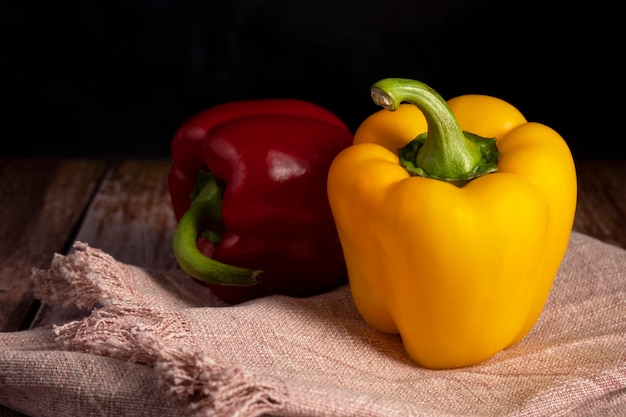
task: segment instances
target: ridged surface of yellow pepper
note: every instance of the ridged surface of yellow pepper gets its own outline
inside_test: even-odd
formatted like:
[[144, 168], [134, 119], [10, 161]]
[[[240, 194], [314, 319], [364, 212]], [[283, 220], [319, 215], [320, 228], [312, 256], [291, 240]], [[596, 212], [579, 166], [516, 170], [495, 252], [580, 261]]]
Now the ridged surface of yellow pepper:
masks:
[[[389, 333], [399, 333], [407, 352], [418, 364], [431, 369], [454, 368], [479, 363], [522, 339], [534, 326], [546, 302], [569, 241], [576, 205], [576, 173], [571, 153], [561, 135], [545, 125], [528, 121], [515, 107], [497, 98], [481, 95], [460, 96], [446, 102], [434, 91], [414, 80], [386, 79], [374, 85], [371, 92], [374, 100], [385, 107], [365, 120], [355, 134], [354, 145], [341, 152], [332, 163], [328, 179], [328, 196], [341, 241], [348, 269], [352, 296], [361, 315], [373, 328]], [[442, 163], [437, 158], [449, 151], [448, 138], [464, 141], [465, 131], [487, 138], [495, 138], [497, 165], [483, 167], [485, 155], [475, 154], [471, 163], [463, 159], [466, 145], [461, 145], [461, 158], [452, 157]], [[425, 165], [420, 176], [410, 173], [401, 162], [399, 150], [425, 131], [425, 139], [414, 161], [416, 166]]]

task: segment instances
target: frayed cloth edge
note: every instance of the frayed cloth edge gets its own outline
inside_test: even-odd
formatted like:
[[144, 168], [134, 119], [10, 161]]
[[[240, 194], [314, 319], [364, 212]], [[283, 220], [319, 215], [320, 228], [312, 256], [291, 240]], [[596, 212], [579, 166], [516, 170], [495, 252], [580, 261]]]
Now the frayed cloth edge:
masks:
[[114, 258], [102, 251], [82, 242], [76, 242], [73, 247], [74, 252], [68, 255], [55, 254], [49, 269], [45, 270], [33, 268], [31, 274], [34, 296], [45, 303], [53, 305], [59, 305], [66, 308], [73, 307], [84, 309], [93, 309], [96, 305], [121, 304], [132, 300], [132, 295], [125, 284], [125, 278], [129, 273], [123, 264], [117, 262]]
[[172, 396], [187, 403], [190, 410], [195, 416], [236, 417], [254, 417], [283, 409], [287, 395], [286, 385], [279, 379], [254, 373], [233, 365], [217, 362], [204, 352], [192, 350], [180, 343], [187, 337], [182, 319], [174, 312], [139, 304], [126, 278], [131, 272], [122, 264], [109, 255], [82, 242], [75, 242], [74, 252], [65, 256], [56, 253], [48, 270], [33, 269], [31, 277], [34, 295], [45, 303], [92, 310], [87, 318], [52, 327], [58, 341], [66, 350], [79, 351], [145, 365], [154, 369], [159, 382], [167, 388]]
[[118, 312], [111, 312], [106, 309], [99, 309], [83, 320], [73, 322], [54, 328], [58, 341], [70, 350], [81, 351], [145, 365], [154, 369], [160, 384], [167, 387], [172, 396], [188, 404], [190, 411], [196, 416], [235, 417], [255, 417], [271, 412], [275, 412], [283, 408], [287, 397], [287, 386], [279, 379], [250, 372], [236, 366], [216, 361], [204, 352], [196, 351], [180, 345], [175, 345], [175, 339], [182, 335], [163, 331], [164, 327], [173, 328], [172, 317], [159, 318], [158, 313], [150, 317], [148, 309], [138, 315], [130, 308], [121, 317]]

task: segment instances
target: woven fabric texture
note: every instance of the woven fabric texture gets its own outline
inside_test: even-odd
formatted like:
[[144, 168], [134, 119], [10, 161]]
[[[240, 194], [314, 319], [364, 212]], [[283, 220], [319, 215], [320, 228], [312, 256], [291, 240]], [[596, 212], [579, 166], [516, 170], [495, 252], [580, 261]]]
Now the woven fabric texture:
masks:
[[430, 370], [418, 367], [405, 353], [399, 336], [382, 334], [369, 328], [356, 312], [347, 285], [320, 296], [299, 299], [281, 296], [268, 297], [229, 307], [213, 296], [208, 289], [177, 271], [157, 271], [120, 263], [102, 251], [79, 242], [70, 256], [57, 255], [48, 270], [33, 270], [34, 294], [46, 304], [85, 310], [83, 318], [58, 325], [10, 333], [0, 333], [0, 405], [35, 417], [69, 415], [94, 416], [294, 416], [328, 417], [489, 416], [626, 416], [626, 251], [575, 232], [541, 318], [524, 340], [475, 366], [449, 370]]

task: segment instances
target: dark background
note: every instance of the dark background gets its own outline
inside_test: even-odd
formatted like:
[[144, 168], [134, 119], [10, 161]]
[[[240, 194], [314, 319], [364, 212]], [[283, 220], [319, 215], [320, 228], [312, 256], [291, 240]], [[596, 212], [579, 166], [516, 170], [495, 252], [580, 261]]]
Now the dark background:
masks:
[[471, 92], [501, 97], [518, 107], [528, 119], [550, 125], [565, 138], [577, 159], [626, 158], [624, 149], [623, 28], [618, 3], [529, 1], [393, 0], [281, 0], [127, 1], [15, 1], [2, 3], [2, 85], [3, 111], [2, 155], [29, 156], [168, 157], [171, 138], [177, 127], [187, 118], [206, 107], [226, 101], [265, 97], [295, 97], [316, 102], [336, 113], [354, 130], [363, 119], [378, 109], [369, 98], [369, 85], [384, 77], [418, 78], [447, 98]]

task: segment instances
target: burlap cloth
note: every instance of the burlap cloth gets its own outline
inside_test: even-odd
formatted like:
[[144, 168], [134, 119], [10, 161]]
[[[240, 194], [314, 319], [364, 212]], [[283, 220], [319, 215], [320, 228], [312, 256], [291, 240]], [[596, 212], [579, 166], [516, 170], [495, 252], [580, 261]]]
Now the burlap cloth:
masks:
[[415, 365], [405, 353], [398, 336], [381, 334], [368, 328], [357, 314], [346, 286], [326, 294], [305, 299], [274, 296], [226, 308], [203, 287], [176, 271], [152, 271], [121, 263], [97, 249], [78, 242], [72, 255], [55, 257], [49, 270], [33, 271], [34, 294], [45, 303], [79, 307], [92, 311], [83, 319], [47, 328], [0, 334], [0, 405], [33, 416], [260, 416], [430, 416], [626, 416], [626, 251], [575, 232], [541, 319], [525, 339], [477, 366], [451, 370], [426, 370]]

